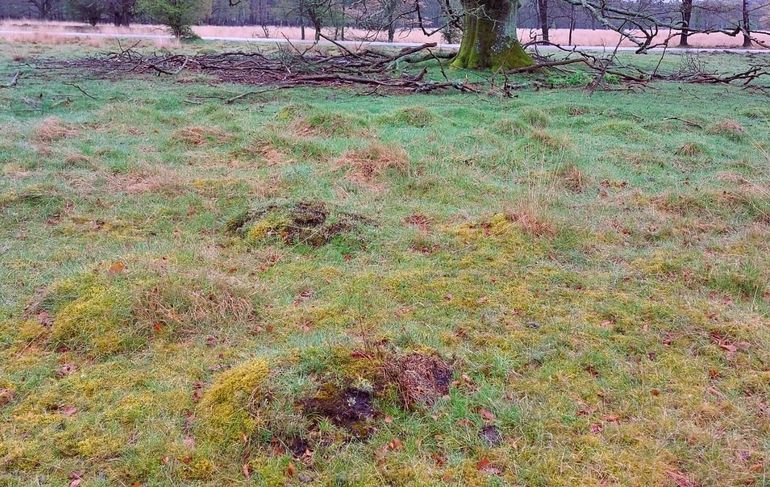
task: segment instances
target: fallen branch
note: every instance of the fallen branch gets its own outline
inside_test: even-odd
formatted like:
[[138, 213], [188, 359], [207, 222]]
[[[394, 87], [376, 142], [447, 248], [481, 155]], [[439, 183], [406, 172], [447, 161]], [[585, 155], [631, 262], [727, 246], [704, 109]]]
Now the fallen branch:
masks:
[[14, 87], [16, 86], [21, 75], [21, 71], [17, 71], [12, 77], [8, 84], [2, 85], [0, 85], [0, 87], [5, 88], [9, 88]]

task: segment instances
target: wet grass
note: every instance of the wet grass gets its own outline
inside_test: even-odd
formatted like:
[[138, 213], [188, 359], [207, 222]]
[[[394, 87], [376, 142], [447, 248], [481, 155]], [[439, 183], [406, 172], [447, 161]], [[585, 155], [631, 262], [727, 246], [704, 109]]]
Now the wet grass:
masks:
[[[522, 91], [513, 100], [463, 95], [362, 96], [355, 91], [308, 89], [268, 93], [230, 106], [221, 102], [245, 88], [156, 78], [78, 82], [92, 100], [53, 74], [38, 74], [0, 96], [0, 484], [65, 484], [82, 477], [82, 485], [288, 485], [767, 485], [770, 472], [770, 158], [768, 97], [732, 88], [657, 84], [644, 93], [597, 92], [590, 96], [577, 89]], [[12, 72], [24, 46], [0, 45], [0, 76]]]

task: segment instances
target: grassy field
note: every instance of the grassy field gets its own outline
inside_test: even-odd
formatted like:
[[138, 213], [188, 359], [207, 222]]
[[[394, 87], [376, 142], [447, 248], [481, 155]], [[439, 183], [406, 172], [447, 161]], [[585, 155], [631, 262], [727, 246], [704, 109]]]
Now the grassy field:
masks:
[[[600, 91], [590, 95], [578, 88], [522, 90], [512, 99], [460, 94], [363, 96], [359, 90], [301, 89], [270, 92], [229, 105], [221, 101], [249, 89], [193, 76], [87, 81], [85, 74], [31, 71], [14, 87], [0, 90], [0, 485], [578, 485], [770, 485], [770, 105], [768, 96], [734, 88], [658, 83], [641, 92]], [[82, 55], [85, 49], [0, 44], [0, 81], [34, 55]], [[743, 58], [714, 55], [707, 61], [729, 66]], [[670, 57], [664, 69], [678, 69], [683, 59]]]

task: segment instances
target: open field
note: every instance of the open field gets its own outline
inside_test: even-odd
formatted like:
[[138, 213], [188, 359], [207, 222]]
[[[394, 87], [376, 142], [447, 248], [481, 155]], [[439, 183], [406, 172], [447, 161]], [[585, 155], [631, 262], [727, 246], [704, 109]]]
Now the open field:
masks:
[[[135, 24], [129, 28], [114, 26], [110, 24], [100, 24], [94, 27], [86, 24], [71, 22], [46, 22], [34, 20], [2, 20], [0, 24], [0, 38], [13, 42], [23, 42], [60, 43], [64, 41], [59, 34], [66, 33], [164, 36], [168, 33], [164, 26]], [[215, 38], [265, 38], [299, 40], [301, 36], [299, 27], [288, 27], [268, 26], [267, 34], [260, 26], [209, 26], [193, 26], [195, 33], [202, 37]], [[605, 30], [575, 29], [572, 36], [572, 45], [614, 48], [618, 44], [619, 36], [615, 31]], [[693, 34], [690, 38], [691, 47], [710, 48], [742, 48], [742, 36], [734, 37], [719, 33], [712, 34]], [[418, 29], [396, 32], [395, 41], [399, 43], [445, 42], [439, 33], [429, 36], [425, 35]], [[346, 29], [348, 40], [387, 41], [387, 34], [366, 31], [358, 29]], [[550, 29], [551, 42], [568, 46], [569, 36], [569, 29]], [[524, 42], [539, 39], [540, 31], [532, 29], [519, 29], [519, 38]], [[155, 39], [159, 46], [176, 46], [176, 40], [169, 39]], [[88, 44], [94, 46], [104, 45], [105, 39], [90, 38]], [[755, 37], [766, 45], [770, 45], [770, 36], [759, 34]], [[663, 42], [671, 35], [667, 31], [656, 36], [656, 42]], [[621, 40], [620, 45], [626, 47], [635, 47], [629, 40]], [[314, 30], [309, 27], [306, 31], [306, 38], [312, 40]], [[323, 33], [329, 37], [334, 37], [334, 29], [326, 29]], [[672, 46], [677, 45], [677, 40], [673, 40]]]
[[[512, 98], [457, 94], [366, 96], [362, 90], [307, 88], [266, 92], [228, 105], [222, 101], [251, 89], [184, 72], [177, 78], [149, 76], [108, 80], [89, 79], [88, 73], [26, 69], [34, 57], [74, 57], [90, 52], [88, 47], [0, 43], [0, 84], [24, 68], [17, 87], [0, 88], [0, 485], [307, 485], [770, 486], [770, 97], [735, 87], [656, 83], [641, 91], [582, 91], [578, 80], [549, 75], [561, 89], [521, 90]], [[712, 54], [699, 58], [706, 65], [729, 67], [745, 63], [743, 55]], [[670, 55], [659, 69], [675, 71], [693, 59]], [[623, 60], [654, 67], [658, 58], [628, 56]], [[215, 52], [220, 46], [201, 44], [183, 49]]]

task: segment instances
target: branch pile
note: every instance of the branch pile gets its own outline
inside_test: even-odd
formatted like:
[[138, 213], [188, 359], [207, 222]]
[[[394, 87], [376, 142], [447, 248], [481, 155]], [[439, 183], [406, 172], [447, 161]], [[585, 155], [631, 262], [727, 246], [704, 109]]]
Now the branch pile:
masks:
[[463, 92], [477, 92], [476, 88], [461, 81], [448, 80], [434, 81], [425, 79], [427, 72], [426, 68], [414, 75], [398, 73], [397, 66], [398, 62], [414, 62], [447, 56], [432, 52], [437, 43], [428, 43], [415, 47], [405, 48], [392, 55], [370, 50], [354, 52], [340, 45], [341, 54], [325, 54], [309, 50], [280, 50], [276, 55], [267, 55], [257, 52], [232, 51], [217, 54], [173, 55], [145, 55], [133, 49], [127, 49], [101, 56], [70, 60], [49, 61], [40, 66], [47, 69], [70, 69], [87, 70], [97, 76], [106, 78], [137, 74], [177, 75], [184, 71], [211, 75], [224, 82], [287, 88], [303, 86], [365, 86], [405, 92], [423, 93], [443, 89], [453, 89]]

